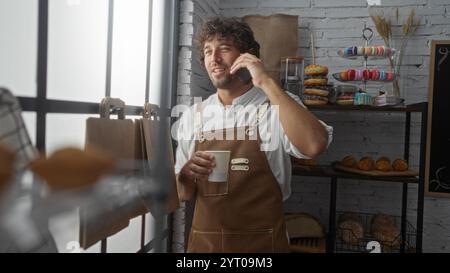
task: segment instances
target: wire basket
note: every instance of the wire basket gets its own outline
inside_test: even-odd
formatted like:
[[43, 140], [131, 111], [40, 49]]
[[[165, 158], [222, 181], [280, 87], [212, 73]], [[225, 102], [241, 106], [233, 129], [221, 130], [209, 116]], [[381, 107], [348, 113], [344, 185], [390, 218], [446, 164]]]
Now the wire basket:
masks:
[[378, 214], [354, 212], [337, 212], [337, 216], [338, 222], [336, 226], [336, 243], [335, 247], [336, 252], [361, 252], [366, 253], [370, 252], [393, 253], [400, 253], [402, 249], [402, 244], [404, 244], [404, 252], [416, 252], [416, 237], [417, 231], [407, 220], [406, 224], [404, 240], [402, 240], [401, 231], [401, 217], [384, 215], [382, 216], [393, 220], [392, 221], [393, 225], [382, 229], [386, 230], [390, 228], [390, 236], [380, 236], [380, 231], [372, 232], [373, 221]]

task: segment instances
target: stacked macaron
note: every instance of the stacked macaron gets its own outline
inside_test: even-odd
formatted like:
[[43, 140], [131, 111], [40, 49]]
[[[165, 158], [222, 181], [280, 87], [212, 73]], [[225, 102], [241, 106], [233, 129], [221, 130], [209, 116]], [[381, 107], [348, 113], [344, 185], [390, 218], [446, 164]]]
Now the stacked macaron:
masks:
[[382, 70], [376, 69], [348, 69], [332, 75], [338, 80], [341, 81], [360, 81], [364, 80], [379, 81], [391, 81], [395, 79], [395, 75], [393, 72], [389, 71]]
[[305, 67], [305, 72], [304, 89], [302, 98], [305, 105], [324, 105], [328, 103], [328, 93], [329, 95], [328, 86], [328, 77], [327, 79], [328, 72], [328, 68], [325, 66], [317, 65], [313, 64]]
[[357, 92], [354, 97], [354, 105], [373, 105], [374, 100], [373, 97], [366, 93], [367, 92], [359, 91], [361, 92]]
[[338, 50], [338, 55], [342, 57], [364, 56], [371, 56], [386, 57], [390, 57], [395, 53], [395, 49], [383, 46], [373, 46], [369, 47], [353, 46], [354, 47], [350, 47]]

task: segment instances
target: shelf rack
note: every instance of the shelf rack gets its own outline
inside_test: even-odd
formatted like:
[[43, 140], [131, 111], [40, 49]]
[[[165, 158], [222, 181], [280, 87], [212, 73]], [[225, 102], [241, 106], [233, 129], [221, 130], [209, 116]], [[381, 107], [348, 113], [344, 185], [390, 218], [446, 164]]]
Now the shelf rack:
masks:
[[[418, 193], [417, 216], [416, 229], [417, 231], [415, 240], [416, 244], [415, 248], [418, 253], [422, 252], [423, 215], [424, 209], [424, 193], [426, 142], [428, 103], [424, 102], [402, 106], [388, 106], [378, 107], [357, 105], [359, 106], [341, 106], [337, 105], [311, 106], [308, 108], [313, 111], [368, 111], [405, 113], [404, 157], [405, 161], [409, 159], [410, 137], [411, 113], [421, 113], [420, 156], [419, 177], [376, 177], [344, 172], [335, 170], [330, 166], [319, 166], [312, 168], [305, 168], [301, 166], [292, 165], [292, 176], [299, 176], [322, 177], [330, 178], [329, 226], [327, 237], [327, 252], [331, 253], [335, 251], [336, 247], [336, 201], [338, 180], [343, 179], [355, 179], [365, 181], [379, 181], [401, 183], [402, 187], [401, 232], [402, 238], [406, 238], [407, 226], [407, 211], [408, 189], [408, 184], [418, 184]], [[403, 243], [400, 248], [400, 252], [405, 253], [405, 244]]]

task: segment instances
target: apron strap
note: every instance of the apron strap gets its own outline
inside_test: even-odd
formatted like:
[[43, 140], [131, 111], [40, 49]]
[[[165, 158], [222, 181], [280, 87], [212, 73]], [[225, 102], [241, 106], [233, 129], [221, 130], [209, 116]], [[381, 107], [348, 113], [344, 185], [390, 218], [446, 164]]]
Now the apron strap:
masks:
[[194, 116], [194, 133], [197, 138], [200, 142], [203, 142], [205, 138], [204, 139], [203, 130], [203, 121], [202, 117], [203, 111], [203, 106], [202, 102], [199, 102], [197, 105], [196, 110]]

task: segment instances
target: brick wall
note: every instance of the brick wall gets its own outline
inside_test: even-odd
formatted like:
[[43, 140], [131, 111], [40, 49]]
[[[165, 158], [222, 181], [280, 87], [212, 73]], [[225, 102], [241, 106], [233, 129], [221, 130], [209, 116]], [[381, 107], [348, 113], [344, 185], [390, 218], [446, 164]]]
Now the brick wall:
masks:
[[[450, 39], [450, 2], [446, 0], [311, 0], [228, 0], [204, 1], [181, 1], [178, 101], [187, 104], [193, 96], [208, 96], [213, 90], [201, 65], [196, 60], [192, 37], [200, 23], [208, 16], [218, 14], [226, 16], [241, 16], [253, 14], [267, 15], [281, 13], [299, 16], [299, 55], [306, 57], [306, 64], [311, 63], [310, 38], [309, 29], [313, 30], [315, 36], [316, 54], [316, 63], [326, 64], [332, 73], [351, 67], [361, 67], [362, 60], [348, 60], [340, 58], [336, 52], [339, 48], [362, 44], [361, 34], [364, 24], [374, 29], [373, 45], [382, 44], [382, 40], [376, 32], [370, 17], [367, 2], [380, 3], [384, 6], [371, 7], [371, 12], [388, 13], [399, 7], [400, 23], [395, 26], [396, 32], [413, 7], [421, 20], [421, 25], [415, 36], [411, 38], [405, 54], [401, 80], [402, 95], [408, 104], [427, 100], [430, 43], [431, 39]], [[318, 158], [319, 163], [328, 163], [349, 154], [360, 156], [367, 154], [377, 157], [383, 154], [392, 158], [403, 156], [404, 117], [402, 114], [334, 112], [314, 112], [318, 117], [334, 127], [334, 140], [328, 151]], [[380, 212], [396, 215], [401, 214], [401, 185], [385, 182], [348, 180], [338, 183], [337, 210], [353, 210], [373, 213]], [[293, 212], [301, 211], [310, 213], [317, 217], [327, 226], [328, 219], [329, 183], [326, 179], [317, 178], [295, 177], [292, 182], [293, 194], [286, 204], [286, 211]], [[450, 200], [426, 197], [425, 201], [423, 247], [425, 252], [450, 252], [450, 215], [448, 211]], [[411, 136], [410, 163], [414, 169], [419, 167], [420, 116], [413, 113], [411, 123]], [[417, 187], [409, 185], [408, 220], [414, 224], [417, 202]], [[387, 67], [387, 60], [375, 60], [368, 65], [383, 68]], [[370, 92], [375, 92], [380, 88], [389, 86], [371, 86]]]
[[[177, 103], [191, 105], [194, 97], [206, 97], [213, 93], [213, 87], [206, 73], [198, 59], [198, 55], [195, 49], [195, 44], [193, 40], [194, 36], [202, 22], [207, 18], [219, 14], [219, 0], [184, 0], [180, 2], [179, 39], [178, 74], [177, 93]], [[174, 226], [172, 251], [177, 252], [184, 252], [184, 244], [186, 237], [186, 212], [189, 208], [189, 204], [183, 204], [181, 208], [174, 213]]]

